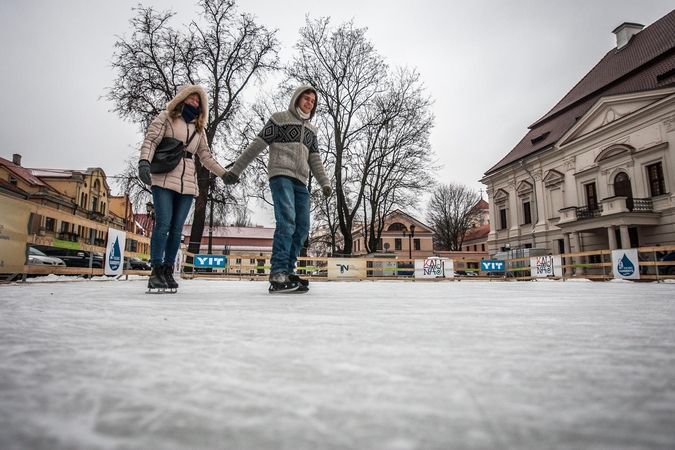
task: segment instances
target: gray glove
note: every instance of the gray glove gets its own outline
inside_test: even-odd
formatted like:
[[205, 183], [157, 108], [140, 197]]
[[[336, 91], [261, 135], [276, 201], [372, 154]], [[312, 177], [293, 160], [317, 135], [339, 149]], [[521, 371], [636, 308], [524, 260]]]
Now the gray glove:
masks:
[[142, 182], [147, 185], [151, 185], [152, 184], [150, 168], [150, 162], [146, 160], [140, 160], [138, 164], [139, 177]]
[[328, 197], [331, 196], [332, 192], [332, 188], [331, 187], [327, 185], [328, 186], [324, 186], [322, 189], [324, 197]]
[[231, 185], [235, 184], [239, 182], [239, 177], [235, 174], [229, 171], [226, 171], [221, 177], [226, 185]]

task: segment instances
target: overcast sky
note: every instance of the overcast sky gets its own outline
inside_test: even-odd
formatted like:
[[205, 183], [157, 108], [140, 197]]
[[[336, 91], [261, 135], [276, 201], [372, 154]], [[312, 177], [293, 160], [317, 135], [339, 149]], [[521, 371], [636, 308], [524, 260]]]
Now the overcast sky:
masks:
[[[647, 26], [674, 9], [672, 0], [509, 0], [421, 0], [417, 2], [394, 0], [344, 0], [331, 2], [239, 0], [238, 11], [254, 14], [261, 25], [278, 30], [283, 62], [288, 61], [307, 13], [313, 18], [331, 17], [334, 25], [353, 19], [357, 27], [368, 27], [367, 37], [389, 64], [416, 67], [435, 104], [436, 125], [430, 140], [442, 169], [437, 173], [439, 181], [464, 183], [477, 190], [484, 187], [478, 180], [520, 141], [529, 126], [553, 107], [616, 43], [612, 30], [624, 22], [636, 22]], [[24, 167], [76, 169], [100, 167], [110, 176], [121, 173], [127, 158], [137, 155], [142, 136], [135, 125], [124, 122], [111, 112], [112, 104], [101, 99], [116, 77], [110, 66], [116, 36], [131, 36], [129, 20], [138, 1], [62, 0], [1, 0], [0, 5], [0, 41], [4, 45], [0, 62], [0, 95], [5, 105], [0, 111], [1, 156], [10, 160], [14, 153], [22, 154]], [[153, 0], [140, 3], [159, 10], [172, 9], [178, 13], [173, 25], [187, 24], [197, 16], [196, 0]], [[267, 226], [271, 220], [259, 220]]]

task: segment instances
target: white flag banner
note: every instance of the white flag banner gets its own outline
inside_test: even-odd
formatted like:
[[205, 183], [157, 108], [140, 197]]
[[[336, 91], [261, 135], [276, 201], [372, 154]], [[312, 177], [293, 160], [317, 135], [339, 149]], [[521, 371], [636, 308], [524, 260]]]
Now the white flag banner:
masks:
[[614, 278], [619, 279], [640, 279], [640, 274], [638, 269], [639, 263], [637, 249], [621, 249], [621, 250], [612, 250], [612, 262]]
[[122, 275], [124, 266], [124, 253], [126, 236], [126, 232], [111, 228], [108, 228], [108, 240], [106, 250], [104, 271], [105, 275]]
[[562, 277], [562, 257], [559, 255], [547, 255], [545, 256], [530, 257], [531, 277]]
[[454, 272], [453, 268], [454, 264], [453, 260], [446, 258], [439, 258], [435, 257], [433, 258], [428, 258], [423, 260], [417, 259], [415, 261], [415, 278], [454, 278]]

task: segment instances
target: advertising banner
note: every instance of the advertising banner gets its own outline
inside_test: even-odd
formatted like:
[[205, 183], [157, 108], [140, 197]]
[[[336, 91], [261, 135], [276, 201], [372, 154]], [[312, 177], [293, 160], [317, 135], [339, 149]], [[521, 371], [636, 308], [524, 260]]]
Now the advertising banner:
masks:
[[614, 278], [619, 279], [640, 279], [640, 274], [638, 269], [639, 263], [637, 249], [621, 249], [621, 250], [612, 250], [612, 263]]
[[327, 277], [331, 280], [361, 280], [366, 278], [366, 261], [362, 259], [338, 258], [331, 258], [328, 262], [328, 268]]
[[105, 275], [122, 275], [124, 267], [124, 253], [126, 236], [126, 232], [108, 227], [108, 239], [106, 249], [104, 271]]
[[429, 258], [424, 260], [416, 259], [415, 262], [415, 278], [425, 278], [429, 279], [440, 278], [454, 278], [453, 260], [446, 258]]
[[22, 273], [26, 262], [26, 246], [28, 238], [28, 224], [31, 212], [30, 206], [24, 203], [4, 196], [0, 196], [0, 211], [4, 211], [0, 216], [0, 273]]
[[226, 268], [226, 255], [199, 254], [194, 256], [194, 267], [199, 268], [219, 268], [223, 269]]
[[530, 257], [531, 277], [560, 277], [563, 275], [562, 266], [562, 257], [559, 255], [548, 255], [544, 256]]

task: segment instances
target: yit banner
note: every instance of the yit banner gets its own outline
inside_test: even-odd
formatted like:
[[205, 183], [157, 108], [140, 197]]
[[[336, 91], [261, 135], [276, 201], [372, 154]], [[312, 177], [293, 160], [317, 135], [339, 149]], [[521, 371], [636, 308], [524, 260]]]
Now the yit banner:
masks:
[[612, 262], [614, 278], [617, 279], [640, 279], [638, 253], [637, 249], [621, 249], [621, 250], [612, 250]]
[[486, 272], [505, 272], [505, 260], [481, 260], [481, 271]]
[[105, 275], [122, 275], [124, 267], [124, 253], [126, 236], [126, 232], [111, 228], [108, 228], [108, 240], [106, 250], [104, 271]]
[[199, 268], [226, 268], [226, 256], [222, 255], [212, 255], [206, 254], [204, 255], [196, 255], [194, 258], [194, 267]]

